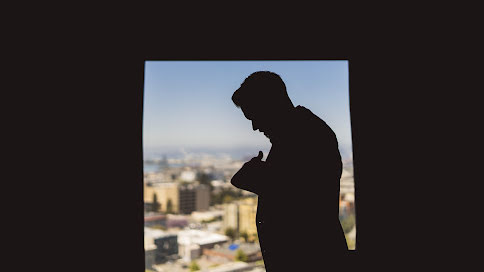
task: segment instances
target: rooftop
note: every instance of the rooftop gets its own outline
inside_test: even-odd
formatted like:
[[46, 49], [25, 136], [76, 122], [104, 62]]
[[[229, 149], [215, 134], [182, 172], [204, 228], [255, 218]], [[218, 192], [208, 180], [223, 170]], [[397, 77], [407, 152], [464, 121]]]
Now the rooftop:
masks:
[[150, 228], [148, 227], [144, 227], [144, 235], [145, 239], [147, 237], [155, 239], [158, 238], [166, 236], [171, 234], [166, 233], [166, 232], [159, 229]]
[[219, 243], [228, 241], [228, 237], [224, 235], [219, 234], [200, 230], [192, 229], [187, 230], [182, 230], [178, 232], [178, 243], [184, 245], [194, 244], [203, 245], [215, 243]]

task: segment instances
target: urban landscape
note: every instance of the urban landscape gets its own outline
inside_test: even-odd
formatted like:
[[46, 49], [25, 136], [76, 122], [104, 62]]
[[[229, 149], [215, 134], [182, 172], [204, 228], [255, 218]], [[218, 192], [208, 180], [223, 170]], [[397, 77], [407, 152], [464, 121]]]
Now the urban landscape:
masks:
[[[265, 271], [256, 229], [257, 195], [237, 188], [230, 183], [230, 179], [250, 157], [235, 159], [226, 154], [189, 153], [179, 157], [162, 155], [144, 160], [144, 242], [146, 271], [162, 272], [167, 271], [193, 271], [236, 272], [241, 271], [256, 272]], [[343, 170], [340, 182], [340, 221], [344, 231], [349, 249], [354, 251], [356, 238], [353, 170], [351, 159], [345, 159], [343, 163]]]
[[[230, 182], [234, 174], [249, 160], [262, 151], [266, 159], [272, 146], [270, 138], [254, 125], [234, 103], [232, 97], [247, 77], [257, 71], [271, 71], [281, 77], [287, 94], [294, 106], [302, 105], [324, 121], [336, 135], [343, 166], [340, 182], [339, 218], [349, 249], [355, 250], [356, 239], [355, 198], [352, 155], [352, 141], [349, 101], [349, 65], [347, 60], [299, 61], [295, 60], [229, 61], [145, 61], [143, 100], [143, 154], [144, 242], [146, 271], [155, 272], [199, 271], [218, 272], [255, 272], [266, 271], [257, 234], [256, 220], [258, 195], [234, 187]], [[304, 226], [321, 224], [318, 214], [301, 218], [302, 210], [293, 209], [287, 213], [288, 226]], [[296, 233], [287, 228], [288, 237], [281, 236], [282, 248]], [[294, 195], [281, 196], [281, 200], [289, 203], [298, 197]], [[315, 177], [323, 166], [311, 166]], [[303, 186], [306, 182], [295, 180], [290, 186]], [[314, 199], [313, 203], [317, 204], [319, 199]]]

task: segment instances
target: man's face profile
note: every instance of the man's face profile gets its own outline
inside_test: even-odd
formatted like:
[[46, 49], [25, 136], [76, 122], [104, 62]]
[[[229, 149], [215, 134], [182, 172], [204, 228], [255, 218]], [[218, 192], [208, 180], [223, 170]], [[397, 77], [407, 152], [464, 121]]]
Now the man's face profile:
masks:
[[241, 109], [245, 117], [252, 122], [252, 127], [254, 131], [258, 130], [263, 133], [266, 137], [270, 138], [274, 132], [274, 127], [275, 121], [271, 111], [262, 107], [262, 105], [253, 105], [249, 106], [247, 105], [245, 106], [241, 106]]

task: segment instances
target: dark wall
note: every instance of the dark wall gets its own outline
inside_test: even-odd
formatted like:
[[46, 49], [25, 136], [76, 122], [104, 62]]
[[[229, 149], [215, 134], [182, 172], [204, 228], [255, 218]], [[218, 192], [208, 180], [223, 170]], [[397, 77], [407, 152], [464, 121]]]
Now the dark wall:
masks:
[[[35, 231], [42, 234], [36, 252], [55, 252], [56, 262], [61, 267], [77, 266], [86, 271], [144, 271], [143, 243], [142, 152], [141, 134], [142, 130], [143, 72], [145, 58], [174, 59], [350, 59], [350, 105], [354, 152], [354, 172], [356, 192], [357, 250], [347, 265], [353, 269], [385, 271], [403, 268], [414, 269], [417, 262], [419, 268], [441, 266], [442, 260], [456, 259], [455, 249], [469, 253], [469, 248], [456, 243], [457, 239], [451, 238], [455, 225], [466, 226], [466, 221], [452, 221], [449, 216], [458, 214], [458, 210], [452, 209], [449, 200], [433, 189], [448, 185], [445, 175], [439, 174], [440, 164], [430, 154], [445, 150], [447, 142], [439, 142], [439, 148], [430, 149], [430, 142], [439, 141], [440, 137], [429, 137], [427, 133], [432, 125], [439, 120], [438, 115], [429, 118], [426, 114], [434, 85], [417, 83], [430, 69], [430, 60], [412, 55], [401, 45], [368, 41], [376, 38], [357, 35], [344, 47], [329, 47], [322, 42], [298, 42], [299, 46], [285, 47], [278, 44], [236, 48], [237, 39], [227, 41], [215, 47], [190, 43], [179, 45], [167, 42], [150, 52], [144, 47], [121, 46], [123, 39], [108, 43], [86, 44], [90, 51], [82, 50], [65, 53], [72, 58], [44, 62], [54, 66], [49, 73], [55, 79], [50, 87], [62, 87], [54, 95], [49, 86], [37, 91], [48, 97], [47, 102], [36, 107], [48, 109], [49, 114], [36, 120], [35, 125], [28, 127], [31, 134], [36, 133], [37, 146], [43, 147], [38, 167], [50, 182], [42, 186], [44, 207], [28, 205], [29, 210], [35, 208], [40, 220], [50, 224], [39, 226]], [[58, 251], [70, 244], [75, 245], [75, 249]], [[47, 251], [48, 245], [57, 247], [56, 251]], [[467, 240], [466, 232], [459, 232], [460, 236]], [[35, 180], [39, 180], [39, 171], [35, 170]], [[429, 195], [438, 196], [429, 201]]]

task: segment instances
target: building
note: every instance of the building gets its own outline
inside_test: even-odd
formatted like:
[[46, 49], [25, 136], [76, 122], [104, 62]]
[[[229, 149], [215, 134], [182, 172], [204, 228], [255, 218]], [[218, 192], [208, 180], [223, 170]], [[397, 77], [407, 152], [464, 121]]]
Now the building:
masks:
[[157, 201], [160, 205], [158, 212], [172, 212], [176, 213], [179, 209], [179, 195], [178, 184], [171, 182], [164, 183], [158, 183], [150, 185], [146, 184], [144, 186], [144, 202], [153, 203], [155, 193]]
[[209, 210], [210, 202], [210, 189], [209, 185], [201, 184], [197, 186], [196, 191], [196, 202], [195, 211], [207, 211]]
[[228, 242], [228, 237], [224, 235], [193, 229], [189, 229], [187, 230], [182, 230], [178, 232], [178, 250], [179, 254], [184, 260], [188, 262], [199, 257], [203, 252], [203, 250], [212, 248], [216, 245], [219, 245]]
[[249, 237], [254, 237], [257, 233], [256, 219], [257, 209], [257, 197], [251, 197], [239, 201], [234, 203], [226, 204], [224, 210], [224, 223], [223, 225], [225, 229], [230, 228], [236, 230], [239, 234], [244, 232], [248, 234]]
[[177, 235], [173, 234], [167, 233], [161, 230], [144, 227], [144, 238], [145, 258], [145, 262], [146, 268], [150, 268], [154, 266], [153, 265], [165, 262], [170, 257], [177, 254], [178, 250]]
[[144, 179], [144, 183], [148, 184], [159, 183], [165, 181], [166, 181], [165, 176], [163, 173], [159, 172], [155, 172], [153, 173], [145, 173], [144, 176], [143, 181]]
[[166, 227], [169, 228], [183, 228], [189, 225], [189, 216], [182, 215], [168, 214], [166, 220]]
[[196, 178], [196, 172], [188, 168], [187, 168], [181, 172], [179, 178], [181, 181], [188, 182], [194, 182]]
[[173, 234], [167, 234], [165, 235], [154, 239], [154, 244], [155, 244], [157, 248], [155, 261], [157, 262], [155, 263], [161, 263], [166, 261], [172, 256], [174, 256], [178, 254], [178, 248], [177, 235]]
[[224, 209], [223, 225], [224, 229], [226, 229], [230, 228], [235, 230], [238, 231], [239, 227], [239, 222], [238, 218], [239, 214], [238, 209], [238, 204], [236, 203], [232, 203], [228, 204], [225, 204]]
[[249, 237], [257, 235], [256, 217], [257, 211], [257, 197], [250, 197], [252, 198], [247, 198], [243, 200], [239, 203], [239, 233], [243, 233], [243, 232], [247, 233]]
[[[200, 184], [180, 184], [173, 182], [166, 182], [164, 183], [144, 184], [144, 203], [153, 203], [156, 195], [156, 201], [160, 204], [157, 212], [189, 214], [194, 211], [206, 211], [209, 209], [210, 199], [210, 189], [208, 185]], [[145, 207], [148, 209], [154, 205], [152, 204]]]
[[188, 214], [195, 210], [196, 204], [196, 191], [192, 185], [184, 185], [179, 187], [179, 212], [183, 214]]
[[210, 199], [210, 189], [208, 185], [202, 184], [185, 184], [179, 186], [179, 208], [178, 212], [182, 214], [190, 214], [194, 211], [206, 211], [209, 209]]
[[157, 248], [155, 244], [154, 243], [150, 244], [146, 244], [146, 242], [144, 246], [145, 256], [145, 265], [146, 269], [153, 269], [153, 267], [156, 263], [156, 250]]

